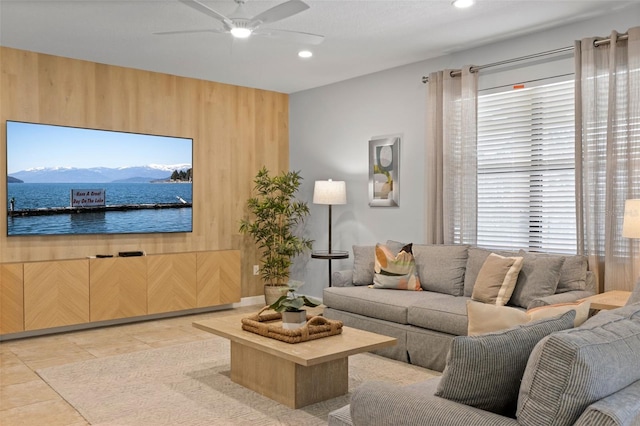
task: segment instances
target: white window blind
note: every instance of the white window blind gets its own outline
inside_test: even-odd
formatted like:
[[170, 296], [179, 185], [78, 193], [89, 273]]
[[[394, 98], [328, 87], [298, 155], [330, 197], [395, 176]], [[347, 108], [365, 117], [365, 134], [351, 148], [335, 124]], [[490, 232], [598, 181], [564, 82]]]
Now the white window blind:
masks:
[[478, 225], [477, 244], [484, 247], [509, 249], [528, 248], [528, 250], [571, 254], [576, 252], [575, 178], [574, 139], [574, 92], [573, 81], [557, 83], [478, 96]]

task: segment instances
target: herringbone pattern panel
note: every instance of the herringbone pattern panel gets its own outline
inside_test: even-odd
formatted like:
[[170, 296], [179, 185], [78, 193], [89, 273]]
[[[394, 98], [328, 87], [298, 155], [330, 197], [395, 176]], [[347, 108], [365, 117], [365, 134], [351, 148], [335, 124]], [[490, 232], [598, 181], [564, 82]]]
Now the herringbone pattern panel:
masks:
[[240, 250], [225, 250], [223, 251], [197, 253], [197, 306], [202, 307], [239, 302], [241, 297], [240, 290], [241, 285], [240, 282], [241, 277]]
[[196, 308], [196, 253], [186, 253], [184, 254], [156, 255], [147, 257], [148, 309], [149, 314]]
[[23, 268], [22, 264], [2, 264], [0, 267], [0, 334], [10, 333], [24, 331], [23, 305], [24, 301], [23, 292]]
[[91, 309], [90, 313], [91, 321], [97, 321], [138, 316], [147, 314], [147, 257], [132, 257], [128, 258], [90, 259], [90, 271]]
[[24, 264], [24, 296], [25, 318], [25, 330], [31, 330], [84, 323], [89, 321], [89, 263], [87, 259], [78, 260], [51, 262], [37, 262]]

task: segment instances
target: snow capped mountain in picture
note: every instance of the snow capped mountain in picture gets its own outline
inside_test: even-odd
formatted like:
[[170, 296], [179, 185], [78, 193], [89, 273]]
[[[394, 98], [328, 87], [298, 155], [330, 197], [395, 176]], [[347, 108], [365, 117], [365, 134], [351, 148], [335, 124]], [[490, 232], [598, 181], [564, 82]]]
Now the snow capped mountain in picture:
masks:
[[156, 180], [168, 180], [173, 171], [185, 171], [191, 168], [191, 164], [160, 165], [154, 164], [143, 166], [139, 166], [115, 168], [98, 167], [90, 168], [57, 167], [47, 168], [34, 168], [13, 173], [9, 175], [26, 183], [104, 183], [124, 181], [129, 182], [148, 182]]

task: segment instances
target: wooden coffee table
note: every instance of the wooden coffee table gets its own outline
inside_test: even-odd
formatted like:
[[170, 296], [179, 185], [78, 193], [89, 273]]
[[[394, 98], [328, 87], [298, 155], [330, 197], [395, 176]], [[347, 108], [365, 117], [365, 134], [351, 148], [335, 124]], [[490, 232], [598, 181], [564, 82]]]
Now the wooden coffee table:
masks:
[[194, 322], [192, 326], [230, 340], [231, 362], [231, 380], [285, 405], [295, 409], [346, 394], [348, 390], [348, 356], [395, 345], [397, 339], [344, 326], [342, 334], [294, 344], [287, 343], [242, 330], [240, 321], [248, 314], [237, 314], [224, 317]]

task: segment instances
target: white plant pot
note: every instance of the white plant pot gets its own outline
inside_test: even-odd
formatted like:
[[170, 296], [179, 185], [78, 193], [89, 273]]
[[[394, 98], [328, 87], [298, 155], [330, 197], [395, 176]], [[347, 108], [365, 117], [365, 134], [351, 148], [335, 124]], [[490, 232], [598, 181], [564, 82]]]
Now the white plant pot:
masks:
[[282, 325], [284, 329], [296, 329], [301, 327], [306, 324], [306, 310], [300, 310], [302, 311], [292, 312], [286, 311], [282, 313], [282, 319], [283, 323]]

